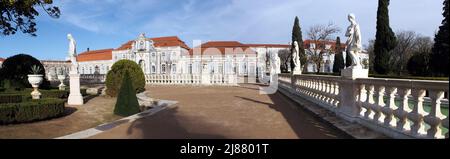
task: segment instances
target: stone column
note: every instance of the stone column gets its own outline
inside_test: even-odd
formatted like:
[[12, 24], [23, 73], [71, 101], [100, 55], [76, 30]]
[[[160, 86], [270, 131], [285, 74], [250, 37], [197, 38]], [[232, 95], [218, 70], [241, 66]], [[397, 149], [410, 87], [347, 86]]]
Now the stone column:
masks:
[[360, 108], [358, 100], [359, 100], [360, 96], [359, 84], [357, 84], [355, 80], [351, 79], [343, 79], [339, 84], [339, 88], [340, 102], [336, 113], [337, 113], [338, 116], [343, 118], [351, 122], [355, 121], [357, 117], [358, 117], [360, 112]]
[[80, 74], [75, 70], [76, 71], [72, 71], [74, 70], [70, 71], [70, 93], [68, 99], [68, 104], [71, 105], [83, 105], [84, 103], [83, 98], [80, 92]]

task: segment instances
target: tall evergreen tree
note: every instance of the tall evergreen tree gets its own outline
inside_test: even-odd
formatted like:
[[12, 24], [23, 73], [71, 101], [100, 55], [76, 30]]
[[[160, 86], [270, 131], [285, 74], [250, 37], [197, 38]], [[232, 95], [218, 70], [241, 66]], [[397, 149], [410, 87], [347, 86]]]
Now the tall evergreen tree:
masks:
[[449, 56], [450, 52], [449, 45], [450, 38], [449, 23], [449, 0], [444, 0], [443, 14], [444, 18], [437, 34], [436, 34], [434, 39], [435, 43], [432, 49], [432, 53], [430, 61], [433, 74], [439, 76], [449, 76]]
[[397, 40], [394, 33], [389, 25], [389, 15], [388, 10], [389, 0], [379, 0], [378, 7], [377, 15], [376, 38], [374, 48], [374, 55], [375, 53], [374, 62], [374, 69], [376, 73], [381, 74], [386, 74], [390, 73], [392, 68], [389, 67], [390, 57], [390, 51], [394, 49], [397, 44]]
[[[296, 15], [292, 32], [292, 40], [291, 44], [293, 46], [290, 48], [294, 48], [294, 41], [297, 41], [299, 46], [299, 51], [300, 61], [303, 66], [301, 67], [305, 66], [306, 62], [307, 61], [303, 43], [301, 27], [300, 26], [298, 17]], [[293, 59], [291, 56], [291, 70], [295, 69], [294, 68]], [[293, 51], [292, 49], [291, 52]]]
[[139, 104], [136, 96], [136, 92], [134, 88], [128, 71], [126, 70], [125, 74], [124, 75], [119, 94], [118, 95], [117, 100], [114, 111], [114, 114], [122, 116], [129, 116], [140, 112]]
[[351, 58], [350, 53], [347, 53], [346, 51], [345, 62], [345, 67], [349, 67], [352, 66], [352, 62]]
[[340, 40], [340, 37], [337, 37], [336, 40], [335, 52], [333, 68], [333, 72], [335, 73], [339, 73], [345, 66], [342, 52], [342, 48]]

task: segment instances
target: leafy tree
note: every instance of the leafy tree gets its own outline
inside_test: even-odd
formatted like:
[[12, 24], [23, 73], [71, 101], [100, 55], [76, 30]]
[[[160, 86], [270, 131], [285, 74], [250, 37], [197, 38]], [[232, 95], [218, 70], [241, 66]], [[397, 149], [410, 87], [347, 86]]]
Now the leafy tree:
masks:
[[[304, 43], [303, 43], [301, 27], [300, 26], [298, 17], [296, 15], [292, 32], [292, 38], [291, 47], [293, 50], [294, 46], [294, 41], [297, 41], [299, 46], [299, 51], [300, 61], [304, 68], [306, 65], [307, 60], [304, 48]], [[294, 63], [293, 59], [295, 58], [288, 57], [287, 59], [290, 59], [291, 69], [292, 71], [294, 68]], [[292, 49], [291, 52], [293, 51]]]
[[19, 30], [26, 34], [29, 34], [33, 36], [36, 36], [35, 32], [37, 31], [35, 21], [35, 17], [39, 16], [39, 12], [35, 9], [41, 8], [51, 17], [55, 18], [59, 18], [60, 14], [59, 8], [52, 5], [53, 1], [51, 0], [1, 0], [0, 3], [0, 30], [2, 35], [10, 35], [14, 34]]
[[390, 53], [397, 45], [397, 40], [394, 33], [389, 25], [389, 17], [388, 10], [389, 0], [379, 0], [378, 7], [377, 15], [376, 38], [374, 48], [375, 57], [374, 62], [374, 71], [379, 74], [386, 74], [390, 73], [392, 68], [389, 67], [390, 59], [391, 56]]
[[407, 64], [407, 67], [409, 74], [416, 76], [427, 76], [430, 74], [429, 67], [430, 63], [429, 65], [430, 53], [428, 52], [424, 52], [420, 53], [417, 53], [410, 58]]
[[334, 39], [333, 35], [340, 32], [340, 28], [336, 25], [331, 22], [330, 23], [326, 25], [320, 24], [311, 26], [307, 32], [307, 34], [310, 40], [311, 40], [311, 44], [314, 44], [313, 47], [309, 47], [306, 52], [308, 55], [308, 62], [310, 62], [314, 63], [317, 69], [316, 68], [316, 73], [319, 73], [322, 67], [324, 62], [323, 58], [325, 54], [330, 54], [334, 48], [330, 47], [327, 47], [327, 41], [330, 41], [332, 37]]
[[345, 66], [342, 51], [343, 53], [342, 45], [341, 47], [340, 37], [337, 37], [336, 40], [335, 52], [333, 68], [333, 72], [336, 73], [340, 73], [341, 69], [343, 69]]
[[431, 62], [431, 67], [434, 75], [441, 76], [449, 76], [449, 60], [450, 48], [449, 43], [450, 39], [449, 16], [449, 0], [444, 0], [443, 14], [444, 18], [437, 34], [436, 34], [434, 39], [435, 43], [432, 49]]
[[0, 81], [2, 80], [6, 80], [10, 83], [12, 88], [31, 88], [31, 86], [28, 81], [28, 75], [31, 74], [31, 69], [33, 66], [37, 66], [41, 68], [41, 70], [37, 73], [44, 76], [44, 80], [40, 87], [45, 89], [50, 88], [50, 83], [45, 77], [45, 69], [41, 62], [35, 58], [29, 55], [23, 54], [17, 54], [19, 55], [15, 55], [8, 58], [3, 62], [2, 67], [0, 70]]
[[110, 71], [108, 71], [106, 79], [106, 88], [107, 86], [106, 92], [109, 96], [113, 96], [113, 97], [117, 96], [120, 87], [122, 83], [123, 75], [124, 77], [125, 71], [129, 73], [131, 77], [131, 80], [136, 91], [137, 92], [141, 92], [145, 90], [145, 77], [143, 72], [141, 68], [136, 62], [129, 60], [121, 60], [114, 63]]
[[350, 54], [346, 52], [345, 61], [345, 67], [348, 67], [352, 66], [352, 62]]
[[136, 95], [136, 91], [134, 90], [132, 82], [129, 74], [126, 70], [122, 80], [123, 81], [121, 85], [119, 93], [115, 107], [114, 112], [114, 114], [122, 116], [129, 116], [140, 112], [139, 105]]

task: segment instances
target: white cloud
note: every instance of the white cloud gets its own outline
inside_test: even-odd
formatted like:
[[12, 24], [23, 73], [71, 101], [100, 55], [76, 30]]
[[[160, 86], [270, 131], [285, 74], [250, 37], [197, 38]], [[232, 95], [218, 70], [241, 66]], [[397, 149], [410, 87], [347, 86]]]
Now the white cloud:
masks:
[[[303, 32], [305, 33], [308, 27], [314, 24], [332, 21], [342, 28], [347, 27], [346, 15], [351, 12], [356, 14], [362, 30], [365, 43], [374, 37], [375, 32], [377, 1], [365, 1], [343, 0], [338, 1], [312, 0], [215, 0], [208, 1], [192, 0], [181, 1], [171, 0], [166, 1], [148, 0], [66, 0], [58, 2], [61, 7], [63, 22], [93, 32], [106, 34], [133, 35], [143, 32], [150, 36], [178, 35], [190, 44], [193, 39], [210, 40], [237, 40], [245, 42], [261, 42], [286, 43], [290, 40], [292, 25], [295, 16], [299, 16]], [[412, 0], [407, 3], [403, 1], [392, 1], [390, 7], [391, 25], [394, 30], [405, 29], [414, 30], [425, 35], [431, 36], [441, 21], [441, 1], [436, 0], [428, 1]], [[420, 6], [427, 5], [426, 9]]]

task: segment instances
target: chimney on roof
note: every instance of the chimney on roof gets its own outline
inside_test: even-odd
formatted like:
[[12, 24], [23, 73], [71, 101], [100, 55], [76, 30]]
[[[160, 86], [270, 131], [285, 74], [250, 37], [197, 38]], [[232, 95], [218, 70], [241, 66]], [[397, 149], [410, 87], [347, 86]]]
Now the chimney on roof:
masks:
[[87, 52], [91, 51], [90, 50], [89, 46], [87, 49]]

